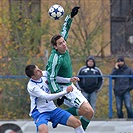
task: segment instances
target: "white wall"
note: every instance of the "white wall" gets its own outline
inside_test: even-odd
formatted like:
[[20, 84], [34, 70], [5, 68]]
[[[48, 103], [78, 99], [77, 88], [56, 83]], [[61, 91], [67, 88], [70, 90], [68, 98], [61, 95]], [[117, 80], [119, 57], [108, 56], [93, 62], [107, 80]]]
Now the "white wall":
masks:
[[[110, 121], [91, 121], [90, 125], [86, 131], [86, 133], [133, 133], [133, 122], [132, 120], [128, 121], [124, 120], [114, 120]], [[13, 127], [14, 126], [10, 124], [13, 124], [19, 126], [21, 129], [23, 131], [18, 133], [36, 133], [36, 129], [33, 121], [27, 120], [21, 121], [23, 120], [18, 120], [16, 121], [0, 121], [0, 133], [17, 133], [19, 132], [15, 132], [15, 128], [14, 130], [11, 130]], [[58, 125], [59, 126], [55, 129], [52, 128], [51, 123], [49, 123], [49, 133], [74, 133], [74, 129], [73, 129], [69, 127]], [[3, 126], [4, 125], [6, 124], [7, 126], [5, 131], [1, 131]]]

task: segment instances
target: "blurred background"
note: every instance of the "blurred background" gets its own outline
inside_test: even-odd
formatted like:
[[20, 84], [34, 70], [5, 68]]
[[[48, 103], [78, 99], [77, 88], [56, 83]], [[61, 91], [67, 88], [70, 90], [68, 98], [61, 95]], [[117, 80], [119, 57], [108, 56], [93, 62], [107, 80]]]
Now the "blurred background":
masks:
[[[133, 68], [133, 4], [133, 0], [48, 0], [0, 0], [0, 119], [3, 120], [30, 119], [29, 114], [30, 100], [26, 88], [27, 83], [29, 79], [25, 75], [24, 70], [26, 65], [31, 64], [37, 64], [41, 69], [45, 70], [46, 63], [51, 50], [50, 40], [53, 35], [59, 33], [63, 23], [66, 15], [71, 13], [71, 9], [75, 6], [80, 6], [79, 14], [75, 17], [70, 30], [68, 40], [68, 46], [72, 60], [73, 68], [73, 74], [75, 77], [80, 67], [86, 64], [85, 63], [86, 59], [89, 55], [93, 55], [96, 59], [97, 65], [103, 73], [104, 77], [104, 84], [101, 91], [98, 93], [98, 97], [96, 105], [96, 110], [95, 114], [94, 119], [99, 120], [114, 119], [117, 117], [115, 105], [115, 100], [112, 92], [112, 101], [109, 101], [109, 75], [111, 71], [114, 66], [118, 56], [124, 56], [127, 65]], [[59, 20], [54, 20], [48, 16], [48, 11], [49, 7], [54, 4], [59, 4], [63, 6], [65, 13], [63, 17]], [[125, 118], [127, 117], [125, 107], [124, 109]], [[112, 105], [110, 109], [109, 102], [112, 102]], [[132, 96], [132, 104], [133, 102], [133, 92], [131, 92]], [[62, 108], [66, 108], [63, 104]], [[112, 114], [110, 116], [110, 110]]]

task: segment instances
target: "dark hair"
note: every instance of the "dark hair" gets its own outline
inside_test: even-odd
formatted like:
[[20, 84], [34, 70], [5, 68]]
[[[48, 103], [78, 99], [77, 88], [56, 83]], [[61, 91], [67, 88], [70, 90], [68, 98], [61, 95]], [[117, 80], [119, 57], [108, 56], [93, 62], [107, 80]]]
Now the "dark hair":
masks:
[[25, 68], [25, 74], [30, 78], [32, 78], [30, 77], [34, 75], [34, 70], [36, 67], [36, 65], [27, 65]]
[[124, 58], [125, 57], [122, 56], [118, 57], [117, 62], [125, 62]]
[[51, 38], [51, 42], [52, 46], [56, 45], [56, 41], [62, 37], [62, 35], [58, 34], [59, 35], [55, 35]]

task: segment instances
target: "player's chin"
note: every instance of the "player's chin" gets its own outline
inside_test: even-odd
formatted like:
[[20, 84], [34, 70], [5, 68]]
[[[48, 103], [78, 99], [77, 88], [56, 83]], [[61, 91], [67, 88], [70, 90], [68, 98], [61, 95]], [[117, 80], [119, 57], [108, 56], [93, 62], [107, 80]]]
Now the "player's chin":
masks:
[[67, 48], [65, 46], [62, 50], [62, 52], [66, 52]]
[[64, 51], [68, 50], [67, 49], [67, 47], [64, 47]]

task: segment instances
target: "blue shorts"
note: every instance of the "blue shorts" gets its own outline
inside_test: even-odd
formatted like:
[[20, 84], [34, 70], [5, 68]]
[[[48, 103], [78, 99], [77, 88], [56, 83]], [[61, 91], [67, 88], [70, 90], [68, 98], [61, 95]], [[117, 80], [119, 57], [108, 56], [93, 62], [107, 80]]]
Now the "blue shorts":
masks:
[[41, 113], [37, 116], [39, 117], [33, 118], [35, 122], [37, 128], [38, 130], [38, 128], [41, 124], [45, 124], [48, 125], [48, 121], [52, 122], [52, 127], [54, 128], [59, 124], [66, 125], [68, 118], [72, 115], [70, 113], [60, 108], [56, 108], [55, 110], [47, 112]]

